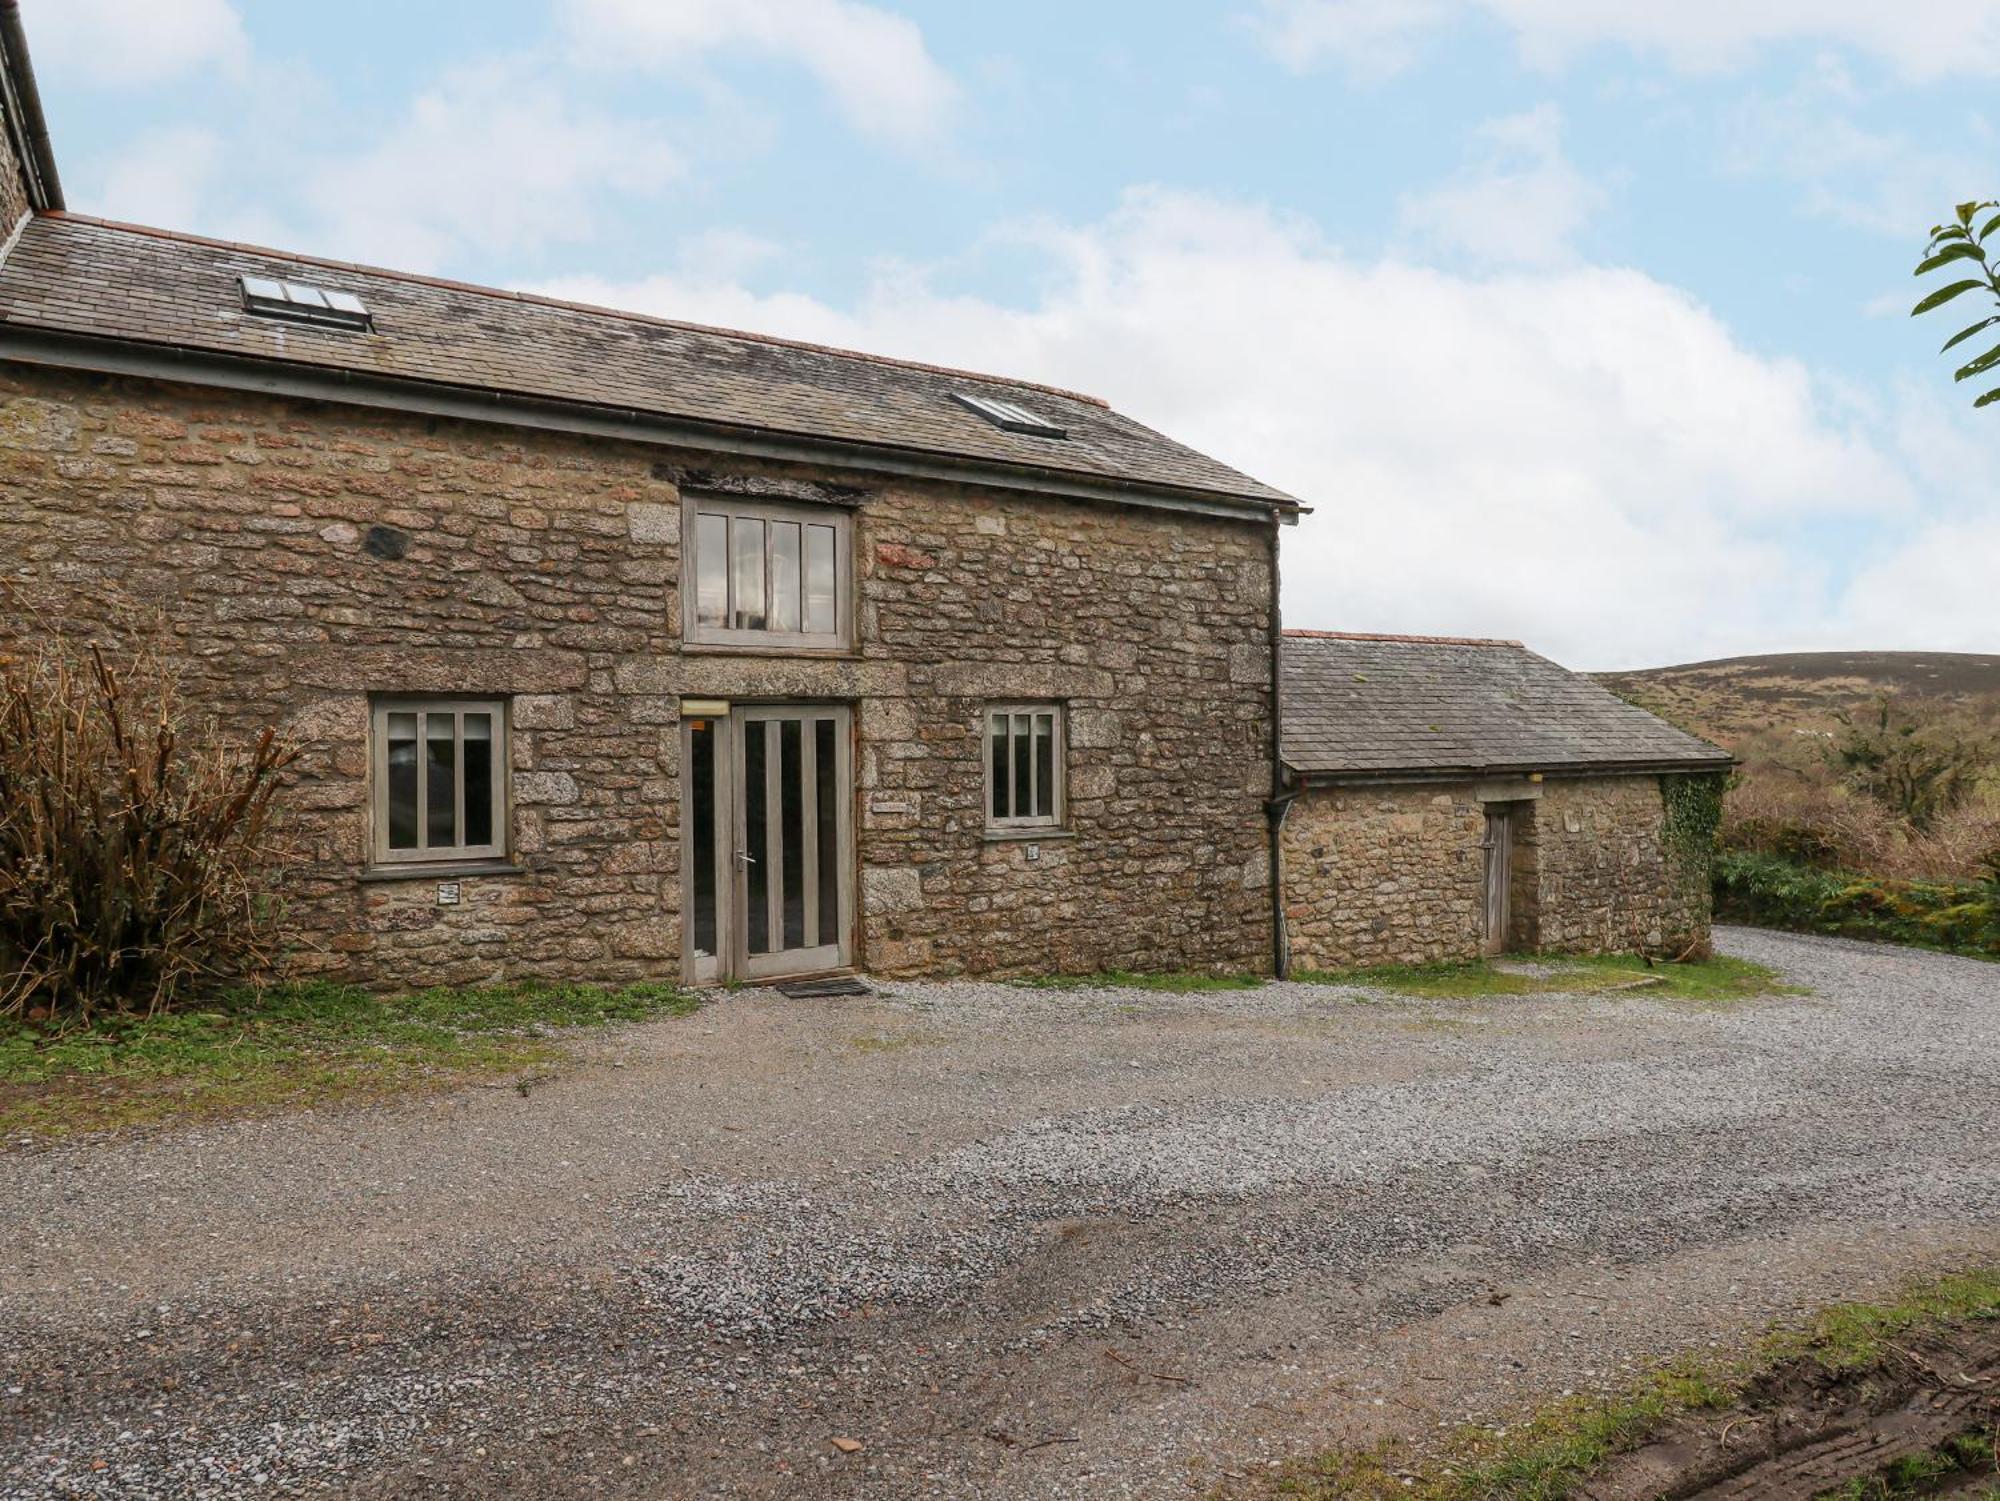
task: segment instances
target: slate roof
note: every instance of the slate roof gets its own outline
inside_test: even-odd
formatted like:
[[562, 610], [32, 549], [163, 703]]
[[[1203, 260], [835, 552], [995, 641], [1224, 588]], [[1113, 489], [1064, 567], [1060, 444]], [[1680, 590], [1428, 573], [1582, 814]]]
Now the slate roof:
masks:
[[[29, 221], [0, 269], [0, 355], [8, 327], [125, 340], [629, 411], [758, 432], [869, 445], [1211, 496], [1256, 508], [1297, 506], [1292, 498], [1114, 412], [1099, 400], [1049, 387], [233, 244], [64, 213], [44, 213]], [[374, 315], [374, 332], [336, 332], [245, 313], [237, 278], [245, 274], [312, 283], [358, 294]], [[1068, 430], [1062, 439], [1003, 431], [951, 398], [958, 391], [1012, 400]]]
[[1581, 770], [1717, 768], [1731, 764], [1730, 754], [1620, 699], [1603, 687], [1511, 641], [1286, 631], [1281, 648], [1283, 759], [1295, 772], [1311, 777]]

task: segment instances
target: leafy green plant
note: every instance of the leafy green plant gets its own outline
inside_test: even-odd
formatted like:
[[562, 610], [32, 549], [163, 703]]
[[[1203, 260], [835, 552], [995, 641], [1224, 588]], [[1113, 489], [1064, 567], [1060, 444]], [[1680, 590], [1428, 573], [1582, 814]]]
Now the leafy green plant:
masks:
[[[1929, 312], [1971, 292], [1990, 293], [2000, 306], [2000, 275], [1989, 259], [1984, 242], [2000, 228], [2000, 212], [1994, 212], [1975, 231], [1974, 222], [1983, 214], [2000, 209], [2000, 202], [1977, 201], [1957, 204], [1952, 223], [1933, 227], [1928, 245], [1915, 274], [1919, 276], [1949, 269], [1956, 272], [1977, 271], [1977, 276], [1963, 276], [1929, 292], [1913, 308], [1912, 317]], [[1993, 372], [2000, 363], [2000, 343], [1958, 369], [1953, 378], [1960, 382]], [[1947, 340], [1941, 351], [1948, 351], [2000, 323], [2000, 311], [1993, 312], [1964, 328]], [[2000, 385], [1977, 397], [1973, 405], [1980, 408], [2000, 400]]]
[[1715, 893], [1717, 918], [1764, 926], [1901, 943], [2000, 960], [2000, 890], [1987, 883], [1896, 881], [1808, 867], [1770, 855], [1731, 851], [1717, 859]]

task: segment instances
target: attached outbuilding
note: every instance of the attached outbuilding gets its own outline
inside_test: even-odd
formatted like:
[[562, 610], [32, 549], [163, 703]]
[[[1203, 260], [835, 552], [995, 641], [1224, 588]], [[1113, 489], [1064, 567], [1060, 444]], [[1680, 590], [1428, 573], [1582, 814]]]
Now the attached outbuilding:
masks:
[[1714, 813], [1731, 756], [1513, 641], [1286, 631], [1282, 645], [1282, 745], [1288, 800], [1281, 800], [1281, 874], [1290, 965], [1299, 970], [1458, 960], [1510, 952], [1681, 952], [1706, 949], [1710, 916], [1709, 851]]

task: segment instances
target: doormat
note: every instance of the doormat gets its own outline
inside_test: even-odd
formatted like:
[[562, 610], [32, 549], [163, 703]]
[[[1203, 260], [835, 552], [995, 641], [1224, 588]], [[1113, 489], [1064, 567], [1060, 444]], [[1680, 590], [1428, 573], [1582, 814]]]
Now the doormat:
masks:
[[854, 978], [835, 978], [825, 980], [796, 982], [777, 986], [779, 992], [790, 998], [813, 998], [855, 996], [868, 996], [874, 994], [866, 985]]

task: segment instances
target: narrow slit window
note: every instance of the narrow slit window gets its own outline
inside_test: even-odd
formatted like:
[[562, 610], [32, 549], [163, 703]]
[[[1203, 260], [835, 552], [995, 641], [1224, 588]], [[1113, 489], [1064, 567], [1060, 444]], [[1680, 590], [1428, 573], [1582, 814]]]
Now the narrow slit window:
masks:
[[987, 821], [989, 830], [1002, 832], [1061, 827], [1066, 816], [1064, 793], [1063, 709], [1059, 704], [997, 706], [987, 711], [984, 738]]
[[696, 644], [841, 649], [852, 643], [852, 517], [831, 507], [772, 503], [703, 496], [689, 498], [683, 532], [684, 636]]
[[506, 849], [507, 756], [505, 706], [501, 702], [378, 700], [373, 711], [373, 853], [377, 863], [442, 862], [505, 858]]

